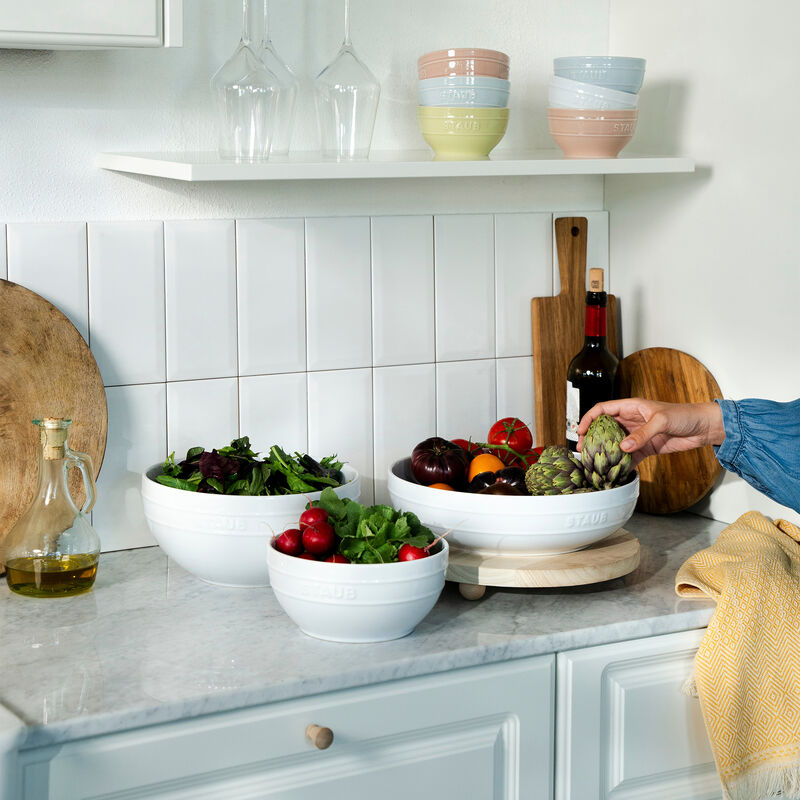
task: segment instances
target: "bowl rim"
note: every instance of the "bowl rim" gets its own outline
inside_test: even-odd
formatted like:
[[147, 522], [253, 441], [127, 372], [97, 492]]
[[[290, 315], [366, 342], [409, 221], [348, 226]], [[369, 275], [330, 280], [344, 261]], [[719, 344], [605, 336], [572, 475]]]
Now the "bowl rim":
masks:
[[547, 112], [548, 116], [560, 119], [579, 119], [593, 121], [627, 121], [634, 118], [638, 119], [639, 109], [591, 109], [548, 107]]
[[596, 498], [600, 493], [610, 497], [612, 493], [619, 494], [633, 491], [634, 485], [638, 496], [640, 477], [637, 470], [633, 470], [634, 478], [621, 486], [595, 492], [566, 495], [515, 496], [501, 495], [483, 495], [467, 492], [446, 492], [407, 480], [396, 473], [394, 469], [410, 461], [410, 457], [405, 457], [394, 462], [388, 469], [388, 482], [400, 481], [425, 492], [437, 492], [436, 496], [431, 493], [430, 497], [440, 497], [444, 502], [437, 505], [448, 510], [464, 510], [463, 503], [459, 503], [459, 498], [467, 496], [487, 506], [485, 513], [501, 507], [508, 511], [519, 513], [525, 511], [525, 505], [534, 502], [538, 505], [550, 504], [549, 511], [557, 510], [559, 505], [572, 504], [583, 502], [590, 505], [588, 498]]
[[508, 118], [511, 110], [507, 107], [458, 106], [436, 106], [418, 105], [417, 108], [418, 117], [437, 119], [448, 117], [464, 117], [485, 120], [500, 119], [504, 120]]
[[643, 71], [646, 69], [646, 59], [637, 57], [621, 56], [568, 56], [554, 57], [553, 62], [554, 68], [562, 68], [566, 67], [581, 68], [591, 68], [594, 66], [609, 68], [621, 67], [624, 68], [632, 68]]
[[[410, 562], [395, 562], [376, 564], [356, 564], [352, 563], [340, 564], [330, 563], [331, 568], [337, 567], [337, 575], [344, 576], [358, 574], [364, 575], [370, 571], [374, 573], [377, 569], [394, 569], [409, 564], [432, 565], [437, 560], [442, 561], [449, 552], [450, 547], [448, 541], [444, 538], [439, 540], [439, 549], [426, 559], [417, 559]], [[302, 562], [306, 561], [309, 565], [307, 569], [312, 569], [314, 565], [324, 564], [329, 562], [315, 560], [303, 559], [280, 552], [274, 545], [277, 535], [270, 537], [268, 545], [268, 553], [267, 560], [276, 559], [280, 562], [287, 559], [292, 559], [286, 563]], [[301, 566], [297, 569], [306, 569], [306, 567]]]
[[637, 102], [638, 93], [634, 93], [626, 92], [613, 88], [571, 79], [560, 76], [554, 75], [550, 77], [549, 88], [559, 91], [581, 94], [586, 94], [610, 100], [628, 103]]
[[[156, 471], [161, 471], [164, 461], [152, 465], [141, 473], [142, 479], [147, 481], [146, 485], [155, 487], [156, 491], [164, 490], [164, 492], [179, 493], [172, 496], [181, 497], [202, 498], [197, 501], [203, 503], [218, 502], [223, 499], [235, 502], [248, 501], [288, 500], [290, 498], [301, 498], [320, 494], [322, 490], [305, 493], [295, 493], [279, 495], [261, 495], [257, 496], [241, 495], [224, 495], [192, 492], [174, 487], [167, 486], [158, 482], [155, 478]], [[350, 476], [340, 487], [330, 487], [333, 488], [341, 488], [347, 486], [360, 479], [360, 473], [348, 462], [343, 462], [342, 471], [345, 477]]]
[[510, 56], [501, 51], [483, 48], [447, 48], [429, 52], [418, 57], [418, 65], [423, 66], [421, 65], [444, 60], [455, 60], [476, 59], [496, 61], [505, 64], [510, 64]]
[[[507, 79], [490, 76], [474, 75], [446, 75], [418, 79], [418, 87], [422, 89], [462, 88], [491, 89], [506, 91], [510, 90], [511, 81]], [[438, 83], [442, 81], [448, 82], [452, 81], [455, 83]], [[481, 83], [474, 83], [479, 80]], [[484, 84], [484, 81], [489, 83]]]

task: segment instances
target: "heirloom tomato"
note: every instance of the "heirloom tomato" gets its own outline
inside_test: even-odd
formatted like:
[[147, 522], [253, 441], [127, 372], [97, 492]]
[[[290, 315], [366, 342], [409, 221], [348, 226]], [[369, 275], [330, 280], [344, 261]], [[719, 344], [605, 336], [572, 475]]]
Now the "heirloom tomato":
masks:
[[499, 420], [490, 428], [488, 439], [488, 445], [506, 445], [517, 453], [521, 454], [531, 449], [533, 441], [531, 431], [525, 423], [514, 417], [507, 417]]

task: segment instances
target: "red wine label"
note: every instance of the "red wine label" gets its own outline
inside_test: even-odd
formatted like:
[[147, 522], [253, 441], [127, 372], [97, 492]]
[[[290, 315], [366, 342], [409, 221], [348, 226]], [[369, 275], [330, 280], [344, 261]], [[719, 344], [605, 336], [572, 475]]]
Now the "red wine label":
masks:
[[578, 436], [577, 431], [580, 420], [580, 391], [568, 379], [566, 389], [566, 437], [567, 441], [578, 442]]
[[585, 332], [585, 336], [606, 336], [606, 307], [597, 305], [586, 305]]

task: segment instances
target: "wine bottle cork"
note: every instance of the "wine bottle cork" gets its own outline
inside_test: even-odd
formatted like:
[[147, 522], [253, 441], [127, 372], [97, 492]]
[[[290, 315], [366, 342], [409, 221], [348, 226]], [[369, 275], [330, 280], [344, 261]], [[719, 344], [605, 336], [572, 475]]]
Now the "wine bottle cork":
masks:
[[604, 291], [604, 277], [602, 268], [591, 268], [589, 271], [589, 291], [594, 292], [600, 292]]

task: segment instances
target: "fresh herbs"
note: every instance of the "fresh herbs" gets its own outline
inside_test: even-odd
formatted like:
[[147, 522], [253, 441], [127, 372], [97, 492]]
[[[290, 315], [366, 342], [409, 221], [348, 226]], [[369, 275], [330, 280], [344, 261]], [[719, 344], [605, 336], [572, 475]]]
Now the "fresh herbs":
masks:
[[248, 436], [232, 440], [231, 445], [208, 452], [202, 447], [191, 447], [183, 461], [176, 463], [173, 452], [162, 466], [162, 474], [155, 479], [164, 486], [202, 493], [251, 496], [297, 494], [316, 492], [328, 487], [337, 487], [343, 484], [342, 463], [331, 455], [318, 462], [306, 454], [295, 453], [293, 457], [276, 445], [271, 446], [268, 454], [262, 460], [251, 448]]
[[372, 564], [398, 562], [398, 552], [403, 543], [422, 548], [435, 541], [432, 532], [422, 524], [416, 515], [410, 512], [401, 512], [387, 505], [364, 506], [347, 498], [339, 498], [331, 488], [322, 490], [321, 498], [311, 506], [323, 508], [328, 514], [328, 523], [332, 525], [339, 540], [338, 552], [354, 563]]

